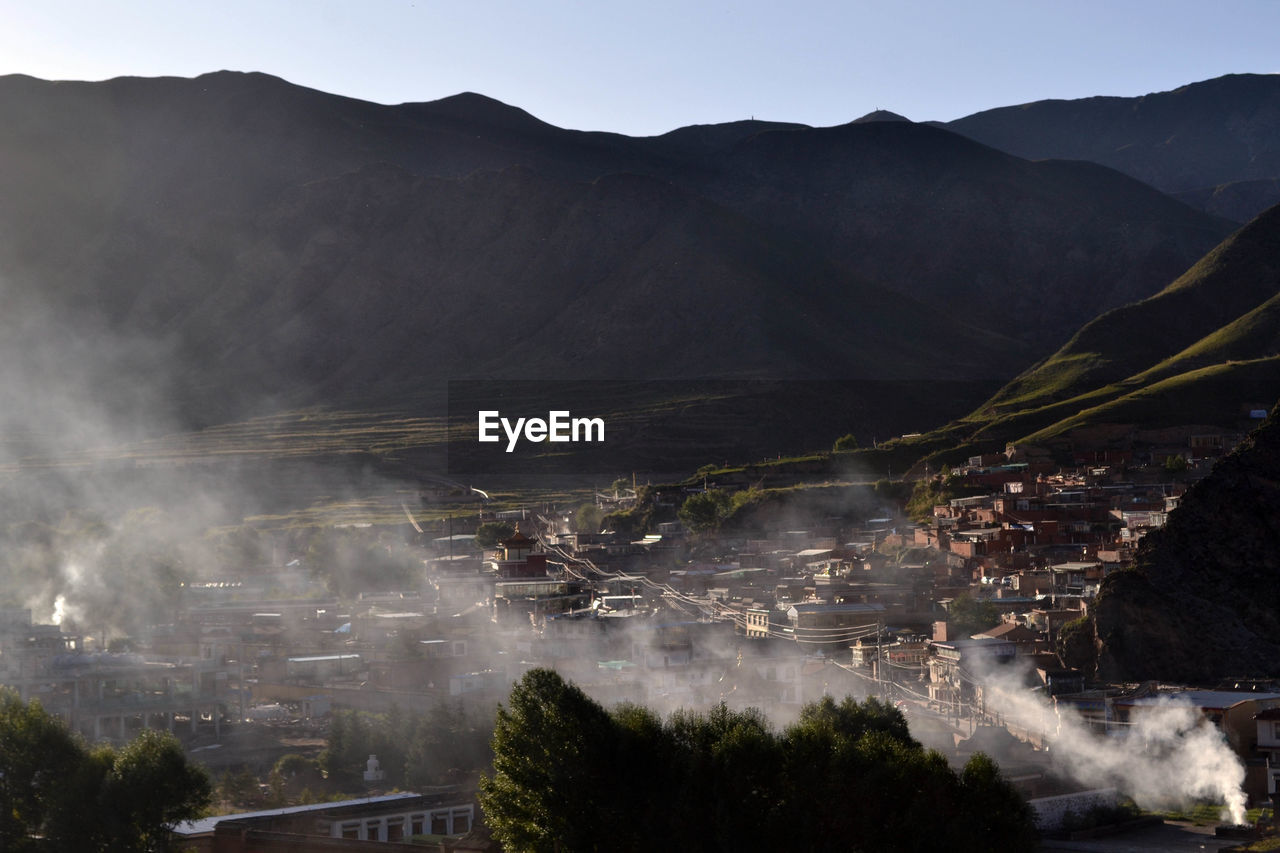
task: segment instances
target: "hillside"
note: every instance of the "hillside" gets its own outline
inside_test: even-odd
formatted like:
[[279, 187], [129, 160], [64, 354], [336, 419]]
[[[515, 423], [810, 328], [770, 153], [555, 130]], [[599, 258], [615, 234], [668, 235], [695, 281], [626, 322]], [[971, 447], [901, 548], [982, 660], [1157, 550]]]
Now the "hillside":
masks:
[[[752, 122], [686, 129], [647, 139], [556, 129], [519, 109], [470, 93], [431, 103], [381, 106], [304, 89], [265, 75], [220, 72], [190, 80], [125, 78], [99, 83], [49, 83], [26, 77], [0, 78], [0, 155], [10, 167], [0, 174], [0, 288], [4, 289], [5, 410], [11, 429], [58, 429], [74, 441], [103, 440], [87, 426], [96, 419], [128, 421], [132, 430], [185, 429], [309, 405], [423, 412], [446, 379], [463, 377], [666, 378], [752, 376], [894, 380], [1004, 380], [1099, 312], [1150, 294], [1222, 239], [1228, 226], [1108, 169], [1080, 163], [1030, 163], [938, 129], [899, 121], [867, 121], [826, 129]], [[957, 413], [977, 401], [956, 397]]]
[[978, 448], [988, 451], [1013, 443], [1053, 447], [1076, 436], [1096, 440], [1105, 433], [1130, 441], [1135, 431], [1190, 424], [1229, 428], [1239, 421], [1240, 406], [1250, 401], [1268, 400], [1280, 385], [1280, 207], [1269, 210], [1218, 246], [1157, 295], [1106, 313], [1081, 328], [1063, 348], [1021, 374], [970, 415], [918, 440], [921, 456], [940, 452], [949, 459]]
[[1114, 573], [1104, 581], [1094, 612], [1100, 648], [1099, 675], [1106, 679], [1128, 681], [1155, 679], [1192, 683], [1230, 676], [1275, 676], [1280, 674], [1280, 526], [1280, 423], [1275, 412], [1238, 450], [1218, 463], [1211, 474], [1188, 491], [1164, 528], [1147, 534], [1139, 550], [1135, 568]]
[[1029, 159], [1057, 158], [1087, 160], [1109, 166], [1209, 211], [1244, 223], [1280, 200], [1280, 75], [1236, 74], [1134, 98], [1098, 97], [1074, 100], [1048, 100], [984, 111], [945, 124], [949, 129], [996, 148]]

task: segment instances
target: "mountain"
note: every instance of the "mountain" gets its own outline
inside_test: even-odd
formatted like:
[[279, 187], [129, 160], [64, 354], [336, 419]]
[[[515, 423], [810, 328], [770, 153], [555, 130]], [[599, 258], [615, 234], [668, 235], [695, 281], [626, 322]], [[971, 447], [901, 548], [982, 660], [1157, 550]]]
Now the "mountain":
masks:
[[944, 399], [948, 380], [1003, 380], [1101, 311], [1149, 295], [1219, 241], [1230, 227], [1107, 168], [1085, 163], [1027, 162], [940, 129], [903, 121], [873, 121], [820, 129], [760, 122], [687, 128], [650, 139], [565, 130], [481, 95], [467, 93], [431, 103], [380, 106], [297, 87], [267, 75], [220, 72], [191, 80], [123, 78], [102, 83], [51, 83], [18, 76], [0, 82], [0, 284], [7, 306], [2, 327], [9, 420], [76, 423], [62, 404], [89, 399], [115, 416], [140, 418], [165, 401], [179, 400], [180, 424], [201, 425], [304, 405], [410, 408], [448, 378], [771, 376], [935, 380]]
[[1096, 97], [1074, 100], [1048, 100], [984, 111], [944, 124], [946, 128], [1020, 157], [1088, 160], [1112, 167], [1213, 213], [1244, 223], [1280, 200], [1280, 75], [1234, 74], [1136, 98]]
[[1070, 445], [1073, 436], [1106, 446], [1132, 446], [1139, 432], [1192, 424], [1229, 428], [1239, 421], [1242, 403], [1269, 400], [1280, 386], [1280, 209], [1277, 205], [1235, 233], [1160, 292], [1148, 298], [1107, 312], [1082, 327], [1062, 348], [1025, 371], [968, 416], [918, 440], [922, 456], [933, 451], [949, 458], [1002, 448], [1011, 443], [1049, 447]]
[[1109, 680], [1128, 681], [1155, 679], [1187, 683], [1206, 682], [1228, 676], [1280, 676], [1280, 486], [1280, 422], [1274, 409], [1269, 420], [1185, 494], [1164, 528], [1147, 534], [1138, 551], [1135, 568], [1117, 572], [1105, 579], [1093, 613], [1100, 646], [1099, 675]]

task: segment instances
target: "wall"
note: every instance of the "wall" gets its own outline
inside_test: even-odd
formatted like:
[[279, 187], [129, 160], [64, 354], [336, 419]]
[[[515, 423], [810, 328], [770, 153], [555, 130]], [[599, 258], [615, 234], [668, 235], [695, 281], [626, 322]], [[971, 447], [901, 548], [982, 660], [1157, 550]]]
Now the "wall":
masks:
[[1117, 791], [1113, 788], [1105, 788], [1049, 797], [1031, 799], [1029, 803], [1034, 811], [1036, 827], [1042, 831], [1058, 829], [1068, 811], [1080, 816], [1097, 806], [1112, 807], [1117, 803]]

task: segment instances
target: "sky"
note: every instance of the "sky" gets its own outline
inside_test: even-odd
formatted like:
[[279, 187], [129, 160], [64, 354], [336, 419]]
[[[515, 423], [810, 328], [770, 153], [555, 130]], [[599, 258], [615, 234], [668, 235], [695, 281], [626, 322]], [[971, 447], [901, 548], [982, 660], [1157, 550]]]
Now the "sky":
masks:
[[645, 0], [367, 0], [363, 2], [252, 0], [113, 0], [0, 0], [0, 73], [22, 73], [46, 79], [99, 80], [119, 76], [192, 76], [216, 70], [262, 71], [316, 89], [386, 104], [434, 100], [464, 91], [479, 91], [562, 127], [652, 136], [681, 126], [757, 118], [822, 126], [844, 123], [875, 109], [888, 109], [916, 120], [949, 120], [981, 110], [1047, 98], [1142, 95], [1229, 73], [1280, 73], [1280, 3], [1275, 0], [1071, 0], [877, 0]]

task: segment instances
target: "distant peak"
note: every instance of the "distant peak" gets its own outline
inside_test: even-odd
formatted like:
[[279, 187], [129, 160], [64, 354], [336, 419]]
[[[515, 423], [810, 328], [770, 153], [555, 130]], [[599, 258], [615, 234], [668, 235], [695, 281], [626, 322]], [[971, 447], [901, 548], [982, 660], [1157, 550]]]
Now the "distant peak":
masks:
[[473, 92], [463, 92], [458, 94], [422, 104], [413, 105], [438, 116], [467, 121], [481, 121], [491, 125], [496, 125], [514, 128], [551, 127], [521, 108], [512, 106], [491, 97]]
[[911, 123], [911, 120], [899, 114], [886, 110], [877, 109], [862, 116], [850, 123], [855, 124], [878, 122], [904, 122]]
[[224, 69], [198, 75], [193, 81], [207, 85], [248, 86], [286, 86], [296, 88], [301, 88], [279, 77], [259, 71], [241, 71]]

